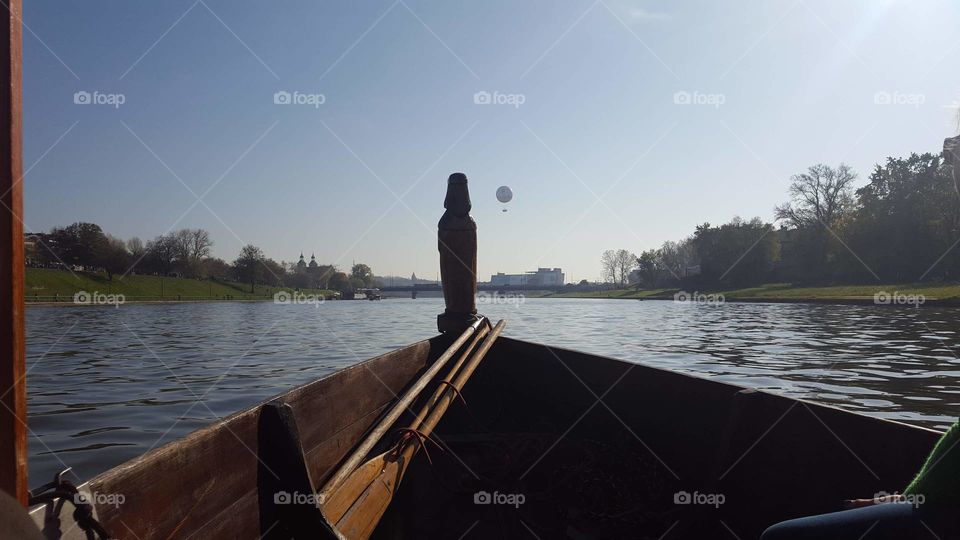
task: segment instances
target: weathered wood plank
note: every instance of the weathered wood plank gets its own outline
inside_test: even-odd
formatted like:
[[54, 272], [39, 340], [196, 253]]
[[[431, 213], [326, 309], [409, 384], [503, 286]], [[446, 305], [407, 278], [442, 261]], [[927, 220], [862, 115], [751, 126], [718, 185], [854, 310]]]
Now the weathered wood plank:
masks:
[[404, 391], [402, 395], [397, 394], [398, 400], [393, 404], [388, 412], [362, 441], [350, 454], [343, 464], [339, 467], [325, 484], [319, 495], [319, 499], [321, 503], [360, 465], [370, 452], [387, 433], [392, 426], [413, 404], [425, 388], [459, 349], [477, 330], [481, 321], [478, 319], [474, 324], [465, 329], [461, 335], [421, 374], [410, 388]]
[[[236, 538], [257, 537], [260, 530], [257, 493], [259, 461], [258, 421], [260, 412], [258, 405], [105, 473], [90, 482], [92, 492], [124, 494], [124, 503], [118, 507], [98, 505], [97, 512], [107, 529], [119, 538], [157, 539], [195, 535], [205, 538]], [[328, 473], [370, 428], [395, 398], [426, 365], [432, 350], [431, 343], [425, 341], [375, 358], [292, 390], [276, 398], [289, 404], [296, 418], [308, 468], [315, 481]]]
[[21, 36], [22, 0], [7, 0], [5, 8], [0, 8], [0, 110], [0, 396], [0, 488], [13, 496], [26, 506], [28, 497], [27, 471], [25, 349], [24, 326], [24, 250], [23, 223], [21, 81], [22, 77]]

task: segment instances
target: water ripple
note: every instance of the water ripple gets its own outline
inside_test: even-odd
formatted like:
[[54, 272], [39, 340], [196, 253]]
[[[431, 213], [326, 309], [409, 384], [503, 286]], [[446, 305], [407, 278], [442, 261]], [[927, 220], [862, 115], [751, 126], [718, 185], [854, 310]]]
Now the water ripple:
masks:
[[[382, 302], [331, 302], [316, 306], [237, 303], [126, 305], [118, 309], [31, 307], [28, 311], [28, 376], [31, 483], [38, 486], [67, 464], [85, 479], [265, 398], [370, 357], [433, 335], [441, 300], [424, 298], [418, 300], [392, 299]], [[507, 319], [509, 336], [672, 369], [823, 402], [880, 417], [939, 427], [952, 423], [960, 411], [957, 319], [960, 309], [782, 304], [732, 304], [708, 306], [657, 301], [528, 299], [520, 305], [482, 305], [487, 316]]]

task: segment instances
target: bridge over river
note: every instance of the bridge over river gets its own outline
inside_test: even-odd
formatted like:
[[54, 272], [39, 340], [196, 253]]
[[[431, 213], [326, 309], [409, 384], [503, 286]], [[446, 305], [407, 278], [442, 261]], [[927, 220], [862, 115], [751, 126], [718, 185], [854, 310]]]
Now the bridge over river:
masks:
[[[478, 291], [485, 291], [496, 292], [500, 291], [506, 293], [510, 292], [533, 291], [549, 291], [558, 292], [564, 290], [565, 286], [552, 286], [528, 284], [524, 285], [504, 286], [496, 286], [489, 284], [478, 283]], [[409, 286], [389, 286], [379, 287], [382, 292], [438, 292], [442, 291], [440, 284], [418, 284]]]

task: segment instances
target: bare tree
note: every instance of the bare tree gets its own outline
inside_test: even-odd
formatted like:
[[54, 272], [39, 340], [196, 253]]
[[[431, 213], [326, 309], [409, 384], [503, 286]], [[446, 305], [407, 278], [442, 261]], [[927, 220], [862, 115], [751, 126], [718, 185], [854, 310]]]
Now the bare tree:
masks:
[[161, 235], [146, 244], [147, 255], [144, 261], [150, 270], [162, 276], [168, 275], [171, 271], [176, 260], [177, 253], [177, 249], [172, 235]]
[[208, 231], [201, 229], [193, 229], [185, 228], [174, 232], [169, 235], [174, 248], [176, 263], [185, 276], [197, 277], [202, 269], [202, 260], [210, 255], [213, 242]]
[[610, 283], [617, 283], [617, 277], [616, 250], [605, 250], [601, 256], [602, 276], [604, 281]]
[[666, 270], [669, 275], [667, 279], [671, 278], [675, 280], [679, 280], [685, 276], [687, 268], [697, 264], [697, 255], [692, 239], [688, 237], [680, 242], [666, 241], [662, 246], [658, 252], [659, 257], [662, 268]]
[[630, 273], [637, 265], [637, 259], [636, 255], [629, 251], [624, 249], [616, 250], [614, 257], [616, 273], [616, 281], [621, 286], [625, 286], [628, 282]]
[[133, 270], [145, 256], [147, 252], [147, 250], [142, 241], [139, 237], [132, 237], [127, 240], [126, 245], [127, 250], [130, 255], [130, 259], [132, 266], [131, 270]]
[[196, 263], [209, 256], [214, 243], [210, 236], [209, 232], [203, 229], [194, 229], [189, 231], [190, 236], [189, 251], [189, 258]]
[[178, 262], [184, 262], [189, 260], [189, 258], [192, 236], [190, 229], [180, 229], [170, 234], [175, 252], [175, 256]]
[[635, 255], [627, 250], [623, 249], [617, 250], [607, 250], [603, 252], [601, 259], [603, 278], [606, 282], [612, 283], [622, 286], [626, 286], [631, 272], [637, 265], [637, 259]]
[[808, 168], [808, 172], [792, 176], [789, 191], [792, 200], [775, 208], [776, 219], [787, 222], [798, 229], [823, 226], [830, 227], [853, 205], [852, 185], [858, 175], [847, 165], [842, 163], [835, 169], [821, 163]]

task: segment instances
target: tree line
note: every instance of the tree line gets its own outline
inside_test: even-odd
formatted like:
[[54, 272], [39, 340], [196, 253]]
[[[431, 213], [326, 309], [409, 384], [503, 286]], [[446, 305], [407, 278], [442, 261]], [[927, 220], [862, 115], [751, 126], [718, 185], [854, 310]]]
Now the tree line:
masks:
[[627, 250], [608, 250], [600, 257], [605, 281], [622, 286], [630, 284], [651, 288], [680, 286], [706, 288], [741, 288], [776, 282], [788, 282], [801, 285], [944, 281], [960, 281], [960, 197], [956, 167], [960, 160], [947, 148], [943, 154], [925, 153], [893, 158], [875, 166], [865, 186], [854, 189], [857, 173], [846, 164], [833, 167], [819, 163], [790, 178], [789, 200], [775, 207], [773, 224], [756, 217], [747, 221], [735, 216], [730, 222], [717, 226], [706, 223], [696, 226], [692, 235], [681, 240], [665, 242], [660, 248], [643, 251], [638, 257]]
[[378, 286], [370, 266], [362, 263], [353, 264], [349, 274], [330, 264], [299, 265], [295, 263], [279, 262], [265, 256], [260, 248], [249, 244], [242, 247], [236, 259], [231, 262], [211, 255], [214, 242], [209, 232], [203, 229], [186, 228], [164, 234], [144, 243], [139, 237], [133, 237], [125, 241], [104, 232], [100, 226], [94, 223], [78, 222], [68, 226], [54, 228], [48, 233], [36, 233], [28, 235], [27, 266], [47, 268], [64, 268], [76, 271], [104, 272], [109, 280], [131, 274], [167, 276], [249, 284], [253, 293], [257, 284], [298, 289], [328, 289], [348, 293], [360, 288]]

